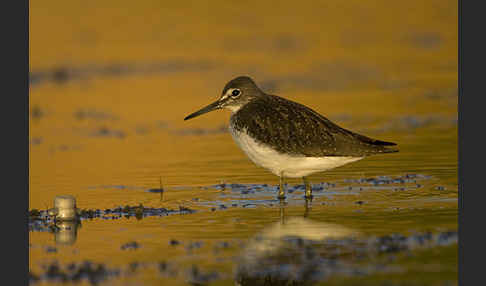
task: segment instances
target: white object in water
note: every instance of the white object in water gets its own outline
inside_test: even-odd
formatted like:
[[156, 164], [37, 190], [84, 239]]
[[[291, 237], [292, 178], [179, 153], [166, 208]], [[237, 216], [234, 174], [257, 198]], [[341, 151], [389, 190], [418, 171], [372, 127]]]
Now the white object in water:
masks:
[[77, 215], [76, 200], [73, 196], [69, 195], [60, 195], [55, 197], [54, 202], [54, 207], [48, 211], [49, 215], [54, 216], [56, 220], [77, 220]]

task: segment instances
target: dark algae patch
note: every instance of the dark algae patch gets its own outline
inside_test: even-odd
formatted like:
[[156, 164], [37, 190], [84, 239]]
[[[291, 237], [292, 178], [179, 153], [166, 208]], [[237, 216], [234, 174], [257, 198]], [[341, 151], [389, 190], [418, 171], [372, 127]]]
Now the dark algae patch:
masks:
[[[245, 243], [235, 241], [231, 243], [223, 240], [210, 246], [198, 241], [182, 241], [170, 240], [172, 245], [185, 244], [191, 263], [187, 264], [177, 259], [139, 262], [133, 261], [123, 266], [112, 267], [103, 263], [96, 263], [89, 261], [61, 264], [56, 261], [42, 265], [40, 272], [29, 271], [30, 285], [41, 281], [52, 282], [78, 282], [85, 281], [92, 285], [98, 285], [113, 279], [128, 277], [134, 275], [140, 275], [142, 271], [153, 270], [157, 272], [163, 277], [181, 279], [191, 285], [204, 285], [225, 281], [234, 285], [325, 285], [343, 285], [418, 285], [454, 285], [454, 271], [447, 265], [441, 266], [440, 261], [456, 251], [458, 235], [456, 231], [443, 231], [441, 232], [424, 232], [406, 235], [397, 233], [388, 235], [363, 237], [349, 236], [338, 238], [320, 239], [310, 239], [297, 235], [285, 235], [277, 237], [259, 234]], [[191, 250], [211, 248], [218, 262], [218, 256], [221, 262], [234, 261], [236, 265], [234, 276], [207, 267]], [[228, 255], [222, 249], [237, 248], [238, 256], [225, 260]], [[413, 277], [410, 284], [402, 284], [407, 273], [415, 273], [422, 278]], [[139, 244], [133, 241], [124, 244], [125, 250], [138, 248]], [[433, 284], [421, 284], [428, 281]]]
[[124, 131], [120, 130], [112, 129], [106, 126], [102, 126], [104, 127], [101, 127], [91, 133], [91, 136], [98, 137], [111, 137], [118, 138], [122, 139], [126, 137], [126, 133]]
[[121, 271], [118, 269], [111, 269], [101, 263], [100, 264], [89, 261], [85, 261], [80, 263], [71, 263], [62, 268], [57, 262], [54, 262], [43, 266], [44, 270], [41, 274], [35, 274], [29, 271], [29, 276], [30, 284], [41, 281], [54, 282], [59, 282], [63, 283], [72, 282], [76, 283], [86, 281], [91, 285], [98, 285], [110, 278], [120, 276]]
[[111, 279], [128, 277], [139, 274], [142, 269], [153, 269], [159, 271], [159, 273], [165, 276], [183, 278], [192, 285], [204, 285], [217, 279], [221, 276], [218, 272], [205, 270], [199, 266], [194, 264], [188, 267], [183, 267], [173, 263], [163, 261], [159, 262], [141, 262], [135, 261], [120, 267], [110, 267], [103, 263], [96, 263], [88, 260], [78, 263], [73, 262], [61, 265], [56, 261], [42, 265], [42, 271], [38, 273], [29, 272], [29, 284], [33, 285], [39, 282], [60, 283], [76, 283], [86, 282], [92, 285], [101, 285], [108, 282]]
[[218, 273], [214, 271], [205, 273], [196, 265], [192, 265], [190, 269], [187, 274], [188, 279], [187, 280], [190, 285], [207, 285], [208, 283], [213, 281], [219, 278], [219, 277]]
[[353, 277], [373, 277], [392, 274], [397, 275], [408, 271], [409, 265], [400, 262], [405, 260], [412, 261], [411, 257], [423, 255], [424, 251], [434, 250], [439, 251], [456, 246], [458, 237], [455, 231], [434, 233], [420, 233], [407, 236], [399, 234], [386, 235], [381, 237], [331, 239], [320, 241], [310, 240], [299, 237], [286, 236], [276, 240], [262, 237], [255, 239], [239, 259], [235, 280], [241, 285], [314, 285], [320, 282], [332, 280], [353, 279]]
[[[123, 207], [119, 207], [111, 209], [80, 209], [78, 213], [78, 217], [80, 221], [85, 220], [99, 219], [108, 220], [117, 220], [117, 219], [134, 217], [139, 220], [145, 217], [156, 217], [167, 216], [177, 214], [191, 214], [196, 212], [196, 211], [187, 207], [180, 206], [178, 210], [163, 208], [157, 208], [145, 207], [141, 204], [137, 206], [131, 206], [127, 205]], [[29, 211], [29, 231], [54, 231], [56, 227], [54, 223], [54, 218], [47, 213], [49, 211], [33, 209]]]

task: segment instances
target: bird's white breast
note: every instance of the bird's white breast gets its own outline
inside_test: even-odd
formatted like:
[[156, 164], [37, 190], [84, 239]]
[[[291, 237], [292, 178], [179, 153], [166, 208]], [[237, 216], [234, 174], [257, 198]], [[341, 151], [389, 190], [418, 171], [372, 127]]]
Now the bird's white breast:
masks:
[[240, 131], [233, 129], [230, 124], [229, 130], [236, 143], [255, 164], [267, 169], [277, 176], [282, 176], [292, 178], [304, 177], [313, 173], [325, 171], [362, 159], [362, 157], [340, 157], [336, 156], [322, 157], [311, 157], [290, 155], [279, 152], [267, 145], [257, 142], [244, 131]]

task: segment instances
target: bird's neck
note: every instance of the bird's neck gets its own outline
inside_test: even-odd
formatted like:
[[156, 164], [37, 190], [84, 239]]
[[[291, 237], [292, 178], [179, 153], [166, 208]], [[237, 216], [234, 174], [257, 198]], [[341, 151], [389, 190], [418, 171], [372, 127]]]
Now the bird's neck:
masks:
[[234, 114], [244, 105], [232, 105], [230, 106], [226, 106], [225, 109], [227, 109], [231, 111], [233, 115]]

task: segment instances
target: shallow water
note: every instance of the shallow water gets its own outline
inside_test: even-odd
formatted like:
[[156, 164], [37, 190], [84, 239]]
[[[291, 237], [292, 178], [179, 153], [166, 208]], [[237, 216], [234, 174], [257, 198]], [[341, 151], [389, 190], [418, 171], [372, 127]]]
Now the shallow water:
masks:
[[[156, 1], [134, 6], [130, 1], [115, 7], [99, 5], [94, 14], [85, 3], [75, 1], [70, 4], [31, 2], [30, 180], [29, 209], [45, 210], [53, 206], [54, 196], [65, 194], [76, 196], [78, 208], [96, 211], [81, 218], [81, 224], [61, 225], [56, 229], [49, 220], [31, 221], [29, 236], [29, 265], [32, 283], [49, 284], [54, 282], [119, 285], [141, 285], [234, 284], [251, 285], [271, 277], [275, 286], [288, 280], [330, 285], [375, 285], [380, 284], [457, 285], [457, 217], [458, 212], [457, 151], [457, 5], [451, 1], [408, 1], [403, 8], [375, 0], [376, 11], [356, 0], [340, 6], [323, 2], [319, 8], [303, 4], [297, 8], [289, 2], [277, 7], [262, 4], [249, 23], [242, 25], [241, 7], [224, 4], [196, 7], [159, 7]], [[227, 81], [239, 74], [250, 74], [263, 89], [309, 106], [345, 128], [400, 145], [400, 153], [374, 156], [327, 172], [310, 176], [315, 197], [311, 203], [304, 201], [301, 180], [287, 179], [288, 196], [283, 204], [276, 199], [278, 178], [250, 162], [227, 133], [228, 111], [218, 111], [184, 122], [183, 117], [216, 99]], [[228, 15], [224, 26], [213, 15], [216, 10]], [[193, 20], [180, 25], [170, 25], [182, 15]], [[124, 206], [136, 207], [141, 204], [140, 213], [123, 212]], [[260, 19], [270, 11], [272, 16], [264, 23]], [[287, 257], [297, 257], [292, 265]]]

